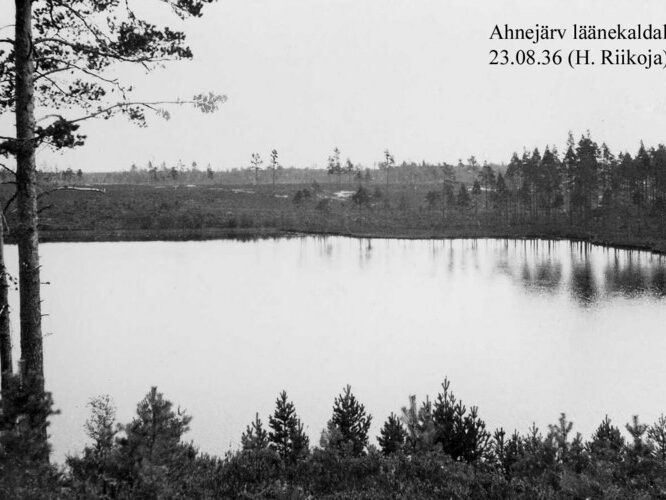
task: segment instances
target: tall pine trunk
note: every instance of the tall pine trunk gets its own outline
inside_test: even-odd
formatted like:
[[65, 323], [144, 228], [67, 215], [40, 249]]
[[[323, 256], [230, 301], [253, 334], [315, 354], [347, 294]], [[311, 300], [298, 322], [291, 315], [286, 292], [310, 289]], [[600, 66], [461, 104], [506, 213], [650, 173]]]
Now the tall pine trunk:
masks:
[[10, 380], [13, 374], [12, 346], [9, 316], [8, 293], [8, 283], [5, 264], [4, 253], [4, 221], [0, 213], [0, 368], [1, 372], [0, 381], [0, 389], [3, 395], [9, 388]]
[[32, 17], [31, 0], [15, 0], [16, 12], [15, 28], [16, 118], [17, 150], [16, 157], [17, 163], [16, 180], [18, 216], [17, 234], [19, 261], [20, 324], [20, 335], [22, 378], [34, 393], [41, 393], [44, 388], [42, 334], [41, 323], [40, 270], [38, 248], [36, 177], [35, 151], [36, 147], [34, 132], [35, 127], [34, 106], [34, 53], [32, 43]]

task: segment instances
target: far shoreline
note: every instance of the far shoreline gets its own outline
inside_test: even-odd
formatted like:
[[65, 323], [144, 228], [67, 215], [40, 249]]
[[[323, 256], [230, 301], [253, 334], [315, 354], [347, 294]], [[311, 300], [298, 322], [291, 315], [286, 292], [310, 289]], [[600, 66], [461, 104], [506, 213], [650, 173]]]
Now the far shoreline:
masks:
[[[362, 231], [330, 229], [311, 230], [298, 228], [277, 228], [254, 227], [250, 228], [217, 228], [146, 230], [129, 229], [97, 231], [90, 230], [40, 231], [40, 243], [149, 242], [157, 241], [170, 242], [223, 240], [246, 240], [290, 238], [306, 236], [318, 236], [325, 237], [334, 236], [358, 239], [434, 240], [475, 239], [543, 240], [560, 241], [569, 241], [622, 250], [644, 251], [660, 255], [666, 255], [666, 241], [655, 241], [634, 236], [622, 237], [540, 232], [495, 230], [488, 228], [459, 228], [428, 230], [418, 229], [410, 230], [400, 229], [392, 231]], [[8, 235], [5, 243], [9, 245], [15, 244], [15, 239]]]

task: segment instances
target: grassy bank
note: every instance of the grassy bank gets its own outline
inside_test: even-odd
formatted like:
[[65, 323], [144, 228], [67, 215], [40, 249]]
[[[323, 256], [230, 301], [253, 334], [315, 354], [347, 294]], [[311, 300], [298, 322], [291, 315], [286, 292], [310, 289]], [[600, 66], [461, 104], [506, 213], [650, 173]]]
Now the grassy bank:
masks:
[[[568, 239], [618, 247], [666, 253], [666, 235], [661, 218], [653, 215], [622, 212], [597, 214], [584, 221], [573, 221], [564, 213], [538, 217], [516, 214], [507, 209], [486, 208], [482, 198], [474, 200], [466, 207], [437, 205], [428, 202], [428, 194], [438, 187], [432, 184], [389, 186], [365, 186], [371, 197], [360, 205], [351, 198], [358, 185], [332, 184], [317, 186], [280, 184], [274, 191], [271, 186], [97, 185], [104, 192], [56, 190], [41, 200], [40, 237], [43, 242], [136, 241], [178, 241], [234, 238], [245, 239], [283, 237], [302, 234], [337, 235], [365, 238], [439, 239], [444, 238], [519, 238]], [[11, 230], [17, 223], [10, 210], [8, 243], [15, 241]]]

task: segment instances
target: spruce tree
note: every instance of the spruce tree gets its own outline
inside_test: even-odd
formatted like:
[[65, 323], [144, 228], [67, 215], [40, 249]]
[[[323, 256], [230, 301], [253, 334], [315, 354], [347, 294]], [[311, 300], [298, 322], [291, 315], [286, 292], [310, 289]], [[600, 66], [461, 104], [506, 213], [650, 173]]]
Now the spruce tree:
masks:
[[377, 439], [383, 453], [386, 455], [402, 451], [406, 441], [407, 433], [399, 419], [394, 413], [391, 413], [383, 426]]

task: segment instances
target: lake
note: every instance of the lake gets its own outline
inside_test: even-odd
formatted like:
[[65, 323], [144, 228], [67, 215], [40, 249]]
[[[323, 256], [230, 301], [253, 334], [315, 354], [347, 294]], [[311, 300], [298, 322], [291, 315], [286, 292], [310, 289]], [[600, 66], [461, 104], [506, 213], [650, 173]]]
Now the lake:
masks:
[[[107, 392], [117, 404], [119, 421], [129, 421], [137, 403], [153, 384], [194, 417], [188, 437], [204, 451], [220, 454], [238, 447], [241, 434], [257, 410], [266, 424], [278, 392], [285, 388], [315, 445], [331, 413], [333, 399], [347, 383], [373, 416], [373, 438], [390, 412], [398, 412], [411, 394], [435, 396], [445, 375], [451, 379], [453, 392], [468, 405], [475, 404], [490, 428], [526, 431], [533, 421], [543, 429], [564, 411], [574, 422], [574, 429], [588, 437], [607, 414], [622, 427], [635, 413], [651, 424], [666, 407], [666, 331], [666, 258], [656, 255], [561, 241], [467, 240], [423, 241], [306, 237], [276, 240], [241, 241], [44, 244], [41, 248], [44, 286], [46, 384], [61, 412], [50, 428], [56, 461], [69, 452], [79, 452], [87, 441], [82, 427], [88, 414], [87, 400]], [[15, 347], [19, 345], [17, 293], [12, 293]], [[16, 246], [7, 248], [11, 273], [16, 271]]]

